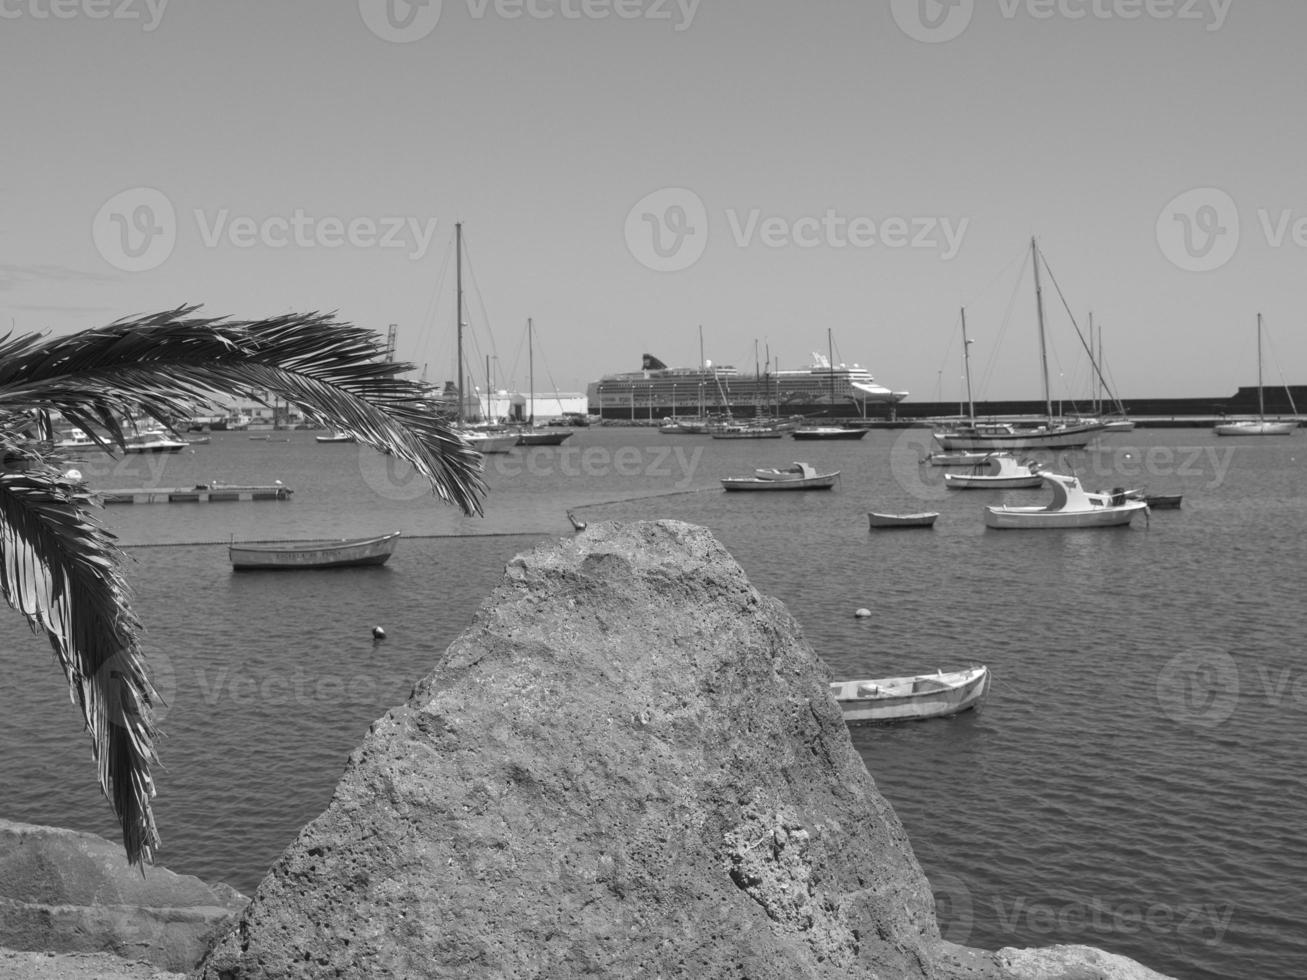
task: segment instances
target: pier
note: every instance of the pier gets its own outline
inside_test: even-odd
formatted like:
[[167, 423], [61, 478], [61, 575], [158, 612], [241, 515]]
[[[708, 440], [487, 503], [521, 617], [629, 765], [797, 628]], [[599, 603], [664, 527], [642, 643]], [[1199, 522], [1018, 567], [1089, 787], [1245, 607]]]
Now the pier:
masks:
[[273, 485], [242, 485], [202, 484], [186, 487], [133, 488], [103, 490], [98, 493], [104, 505], [117, 504], [203, 503], [214, 502], [279, 501], [288, 499], [294, 491], [278, 483]]

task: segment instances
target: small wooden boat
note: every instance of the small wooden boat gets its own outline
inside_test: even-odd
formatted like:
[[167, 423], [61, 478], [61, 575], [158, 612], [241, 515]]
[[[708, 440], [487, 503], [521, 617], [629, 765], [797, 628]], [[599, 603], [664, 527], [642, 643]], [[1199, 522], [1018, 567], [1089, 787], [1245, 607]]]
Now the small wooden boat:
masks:
[[725, 425], [710, 430], [710, 434], [713, 439], [764, 439], [781, 438], [783, 434], [782, 430], [770, 425]]
[[1152, 493], [1142, 490], [1128, 491], [1127, 496], [1133, 499], [1139, 499], [1145, 501], [1150, 509], [1177, 509], [1181, 507], [1182, 492], [1168, 493]]
[[[334, 430], [329, 434], [315, 436], [315, 440], [320, 443], [354, 443], [357, 441], [356, 436], [351, 433]], [[257, 437], [251, 435], [251, 439], [259, 438], [268, 439], [268, 436]]]
[[728, 491], [775, 490], [802, 490], [831, 489], [839, 475], [839, 471], [820, 475], [811, 464], [804, 462], [796, 462], [789, 469], [769, 471], [768, 477], [760, 476], [758, 470], [753, 477], [737, 477], [725, 478], [721, 480], [723, 488]]
[[271, 570], [316, 569], [382, 565], [390, 558], [401, 531], [397, 531], [371, 538], [291, 541], [233, 544], [229, 548], [229, 557], [234, 570]]
[[900, 514], [869, 512], [868, 516], [871, 529], [905, 528], [931, 528], [939, 516], [939, 512], [927, 512]]
[[1040, 463], [1025, 459], [1019, 460], [1009, 453], [995, 453], [990, 455], [970, 473], [944, 473], [945, 486], [952, 489], [1013, 489], [1037, 487], [1043, 482], [1040, 473], [1042, 467]]
[[978, 706], [987, 694], [990, 679], [987, 667], [982, 665], [965, 670], [892, 678], [831, 682], [830, 687], [831, 694], [839, 704], [846, 723], [877, 723], [947, 717]]
[[840, 426], [814, 426], [797, 428], [790, 433], [794, 440], [855, 440], [862, 439], [869, 430], [865, 428], [856, 428]]
[[1053, 501], [1045, 506], [987, 506], [984, 512], [985, 526], [999, 529], [1072, 528], [1127, 526], [1139, 512], [1146, 512], [1149, 505], [1143, 500], [1133, 499], [1125, 489], [1119, 489], [1106, 493], [1085, 491], [1076, 477], [1045, 472], [1040, 475], [1054, 493]]
[[993, 453], [985, 451], [939, 451], [926, 454], [920, 461], [935, 466], [976, 466], [984, 463]]

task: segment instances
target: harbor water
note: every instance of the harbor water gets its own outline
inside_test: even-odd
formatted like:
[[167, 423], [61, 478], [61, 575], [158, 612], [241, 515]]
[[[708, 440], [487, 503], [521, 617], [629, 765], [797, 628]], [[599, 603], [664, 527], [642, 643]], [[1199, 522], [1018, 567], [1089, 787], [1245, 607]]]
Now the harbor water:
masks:
[[[515, 553], [572, 532], [566, 511], [585, 521], [671, 518], [709, 527], [760, 590], [784, 601], [835, 678], [876, 677], [988, 664], [994, 681], [984, 709], [949, 720], [851, 729], [852, 740], [905, 826], [934, 890], [945, 937], [985, 948], [1085, 943], [1130, 956], [1164, 973], [1187, 979], [1300, 977], [1307, 959], [1301, 912], [1307, 869], [1306, 663], [1302, 647], [1301, 585], [1307, 566], [1307, 435], [1222, 441], [1205, 429], [1140, 430], [1104, 436], [1099, 447], [1058, 458], [1093, 490], [1119, 486], [1184, 492], [1181, 509], [1153, 512], [1127, 529], [986, 531], [981, 507], [1002, 500], [1040, 503], [1045, 491], [944, 491], [941, 469], [917, 464], [930, 443], [926, 429], [876, 430], [859, 442], [722, 441], [635, 428], [579, 429], [567, 443], [487, 458], [486, 516], [470, 518], [439, 502], [395, 460], [354, 444], [318, 444], [311, 432], [276, 433], [265, 440], [230, 431], [174, 456], [85, 459], [77, 465], [97, 489], [281, 481], [295, 492], [287, 502], [113, 505], [101, 514], [128, 551], [128, 575], [164, 706], [156, 809], [166, 866], [251, 893], [273, 860], [329, 802], [346, 760], [374, 719], [401, 702], [475, 613]], [[119, 836], [98, 788], [88, 742], [48, 645], [11, 612], [0, 624], [8, 681], [0, 687], [0, 817]], [[289, 573], [232, 573], [227, 541], [368, 535], [403, 530], [394, 558], [383, 568]], [[717, 480], [797, 460], [842, 473], [832, 492], [725, 494]], [[933, 530], [868, 530], [867, 511], [940, 511]]]

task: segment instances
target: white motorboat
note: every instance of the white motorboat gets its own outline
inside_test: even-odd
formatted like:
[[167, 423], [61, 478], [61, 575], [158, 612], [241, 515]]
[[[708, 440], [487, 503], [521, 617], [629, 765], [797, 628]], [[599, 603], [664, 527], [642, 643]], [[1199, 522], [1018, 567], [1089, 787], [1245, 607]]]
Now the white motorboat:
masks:
[[1147, 501], [1134, 498], [1127, 490], [1119, 489], [1106, 493], [1085, 491], [1077, 477], [1044, 472], [1040, 476], [1053, 492], [1053, 501], [1045, 506], [987, 506], [983, 517], [987, 527], [1001, 529], [1078, 528], [1120, 526], [1128, 525], [1138, 513], [1148, 511]]
[[756, 471], [753, 477], [730, 477], [721, 480], [723, 488], [728, 491], [752, 491], [831, 489], [839, 475], [839, 471], [824, 474], [818, 473], [811, 464], [804, 462], [795, 462], [792, 467], [782, 470]]
[[1043, 483], [1041, 475], [1042, 464], [1028, 459], [1018, 460], [1015, 456], [1005, 453], [989, 454], [983, 463], [977, 464], [971, 473], [944, 473], [945, 486], [952, 489], [1011, 489], [1037, 487]]

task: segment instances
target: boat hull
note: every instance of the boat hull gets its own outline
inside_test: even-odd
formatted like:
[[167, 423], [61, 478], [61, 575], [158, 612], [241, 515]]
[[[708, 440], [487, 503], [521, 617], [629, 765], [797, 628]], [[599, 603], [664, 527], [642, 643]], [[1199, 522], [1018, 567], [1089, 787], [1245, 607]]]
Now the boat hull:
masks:
[[1298, 426], [1298, 422], [1246, 421], [1239, 421], [1217, 424], [1213, 429], [1218, 436], [1253, 436], [1292, 435]]
[[883, 723], [947, 717], [978, 707], [989, 690], [989, 673], [986, 667], [982, 666], [963, 671], [899, 678], [836, 682], [831, 684], [831, 692], [841, 709], [845, 722], [849, 724]]
[[1043, 480], [1038, 474], [1027, 476], [1007, 476], [1003, 477], [945, 473], [944, 478], [946, 487], [953, 489], [1019, 489], [1041, 487]]
[[797, 429], [790, 433], [793, 439], [802, 441], [819, 440], [856, 440], [861, 439], [866, 435], [868, 430], [864, 428], [858, 429], [835, 428], [819, 429]]
[[1132, 500], [1118, 506], [1097, 508], [1083, 511], [1050, 511], [1041, 507], [985, 507], [985, 526], [998, 529], [1089, 528], [1128, 526], [1137, 514], [1148, 509], [1146, 502]]
[[741, 478], [725, 478], [720, 481], [725, 491], [770, 491], [821, 490], [833, 488], [839, 474], [837, 472], [809, 478], [781, 479]]
[[400, 531], [385, 535], [363, 539], [342, 539], [333, 541], [275, 542], [264, 544], [234, 544], [229, 547], [229, 557], [234, 570], [296, 570], [372, 566], [383, 565], [391, 556]]
[[1019, 450], [1084, 448], [1097, 435], [1105, 430], [1105, 425], [1096, 423], [1066, 426], [1058, 426], [1026, 429], [1016, 428], [1006, 432], [995, 432], [963, 430], [936, 431], [934, 437], [943, 449], [950, 451], [967, 450], [1005, 451]]
[[875, 529], [910, 528], [932, 528], [939, 515], [938, 512], [926, 512], [910, 514], [893, 514], [870, 512], [868, 514], [870, 528]]
[[560, 445], [574, 434], [570, 430], [562, 429], [555, 429], [551, 430], [536, 430], [518, 433], [516, 445], [521, 446], [553, 446]]

